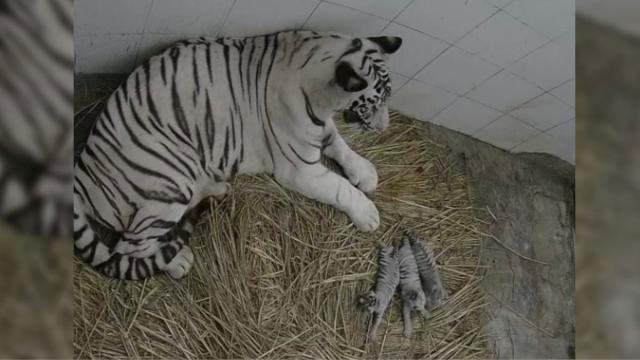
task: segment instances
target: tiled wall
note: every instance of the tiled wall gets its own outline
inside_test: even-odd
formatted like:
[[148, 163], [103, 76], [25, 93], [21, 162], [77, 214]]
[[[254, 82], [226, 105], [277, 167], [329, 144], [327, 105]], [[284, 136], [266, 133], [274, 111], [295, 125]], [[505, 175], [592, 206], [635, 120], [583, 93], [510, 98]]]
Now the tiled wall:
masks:
[[393, 56], [390, 65], [394, 75], [394, 92], [390, 106], [409, 115], [471, 135], [500, 147], [516, 151], [548, 152], [574, 163], [575, 103], [574, 30], [575, 0], [183, 0], [76, 0], [76, 71], [80, 73], [110, 73], [127, 72], [151, 54], [175, 40], [202, 35], [244, 35], [299, 28], [336, 31], [362, 36], [384, 34], [400, 36], [405, 40], [401, 50]]

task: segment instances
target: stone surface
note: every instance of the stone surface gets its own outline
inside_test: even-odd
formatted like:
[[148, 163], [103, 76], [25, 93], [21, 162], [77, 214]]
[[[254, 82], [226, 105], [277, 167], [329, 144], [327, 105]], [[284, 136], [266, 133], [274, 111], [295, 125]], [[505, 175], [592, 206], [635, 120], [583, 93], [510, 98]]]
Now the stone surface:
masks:
[[[483, 325], [497, 358], [572, 358], [575, 354], [574, 245], [575, 241], [574, 166], [556, 157], [546, 154], [529, 153], [513, 154], [477, 140], [436, 125], [427, 125], [426, 134], [435, 141], [447, 145], [464, 159], [470, 190], [478, 216], [486, 221], [483, 231], [497, 238], [500, 243], [488, 235], [484, 237], [481, 258], [482, 265], [489, 266], [482, 284], [489, 301]], [[524, 255], [544, 264], [525, 259]]]

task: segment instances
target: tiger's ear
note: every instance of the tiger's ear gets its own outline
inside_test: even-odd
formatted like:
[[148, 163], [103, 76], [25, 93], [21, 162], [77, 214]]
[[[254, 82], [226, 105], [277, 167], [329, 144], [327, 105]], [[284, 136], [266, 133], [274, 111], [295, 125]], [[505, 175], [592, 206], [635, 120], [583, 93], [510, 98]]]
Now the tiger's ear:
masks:
[[369, 40], [379, 45], [383, 52], [388, 54], [392, 54], [396, 52], [400, 47], [402, 43], [402, 38], [391, 36], [381, 36], [379, 37], [372, 37], [366, 38]]
[[335, 71], [335, 77], [337, 84], [347, 92], [357, 92], [365, 89], [368, 85], [367, 81], [358, 75], [349, 63], [343, 61], [338, 64]]

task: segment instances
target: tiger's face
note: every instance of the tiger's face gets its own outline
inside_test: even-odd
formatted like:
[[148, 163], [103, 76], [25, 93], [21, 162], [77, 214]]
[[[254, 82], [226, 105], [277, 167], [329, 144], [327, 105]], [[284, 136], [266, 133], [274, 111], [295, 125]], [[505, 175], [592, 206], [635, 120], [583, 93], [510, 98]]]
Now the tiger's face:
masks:
[[388, 108], [386, 102], [391, 93], [391, 81], [386, 64], [380, 62], [380, 65], [374, 65], [376, 74], [372, 85], [368, 88], [354, 100], [351, 103], [348, 108], [344, 113], [345, 121], [352, 123], [360, 123], [364, 129], [382, 131], [389, 125], [389, 119]]
[[402, 39], [395, 37], [374, 37], [363, 40], [356, 38], [352, 40], [349, 48], [345, 52], [349, 56], [343, 56], [336, 71], [336, 77], [340, 85], [347, 91], [352, 93], [352, 99], [343, 111], [345, 121], [351, 123], [359, 123], [365, 130], [383, 131], [389, 124], [388, 108], [386, 102], [391, 94], [391, 80], [389, 70], [386, 62], [389, 54], [396, 52], [402, 43]]
[[425, 309], [430, 310], [441, 304], [443, 302], [445, 295], [441, 289], [435, 284], [431, 284], [430, 288], [425, 290], [426, 299], [425, 304]]
[[375, 312], [377, 303], [377, 298], [375, 292], [371, 291], [368, 292], [364, 294], [363, 294], [358, 297], [358, 303], [361, 308], [366, 311], [370, 313], [371, 313]]
[[425, 294], [421, 291], [412, 290], [408, 290], [402, 291], [402, 298], [404, 303], [410, 306], [411, 310], [421, 313], [424, 315], [428, 314], [425, 308], [426, 302], [426, 298]]

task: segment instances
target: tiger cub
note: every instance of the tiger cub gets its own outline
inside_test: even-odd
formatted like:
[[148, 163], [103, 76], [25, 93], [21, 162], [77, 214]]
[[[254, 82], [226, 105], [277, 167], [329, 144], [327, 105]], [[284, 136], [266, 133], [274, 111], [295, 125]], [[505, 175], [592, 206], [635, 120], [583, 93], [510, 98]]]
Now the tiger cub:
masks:
[[412, 248], [407, 237], [403, 237], [400, 242], [395, 254], [399, 265], [400, 277], [400, 293], [402, 301], [402, 314], [404, 326], [403, 333], [404, 337], [410, 337], [412, 332], [411, 315], [411, 311], [417, 311], [424, 316], [429, 315], [425, 309], [426, 298], [422, 288], [415, 258], [413, 254]]
[[[105, 275], [117, 278], [144, 279], [162, 271], [181, 279], [190, 269], [195, 257], [186, 242], [193, 227], [185, 218], [202, 199], [224, 193], [228, 187], [227, 182], [239, 174], [268, 173], [283, 186], [344, 211], [361, 231], [373, 231], [379, 226], [379, 215], [375, 205], [365, 194], [375, 190], [378, 178], [374, 165], [350, 149], [337, 130], [333, 118], [335, 114], [345, 112], [345, 119], [358, 122], [365, 129], [384, 130], [390, 121], [386, 101], [391, 92], [391, 80], [386, 63], [389, 55], [397, 51], [403, 40], [395, 37], [360, 38], [338, 34], [322, 34], [311, 31], [289, 31], [253, 37], [202, 38], [179, 42], [140, 65], [110, 97], [75, 165], [74, 174], [74, 247], [77, 255]], [[93, 221], [119, 234], [116, 245], [106, 244], [95, 236]], [[344, 168], [345, 178], [331, 171], [320, 162], [323, 155], [333, 159]]]
[[378, 271], [374, 288], [366, 294], [359, 297], [358, 302], [362, 306], [373, 316], [373, 323], [369, 332], [369, 337], [370, 341], [375, 341], [377, 330], [381, 322], [385, 312], [392, 300], [400, 280], [399, 275], [399, 265], [393, 253], [394, 251], [393, 246], [380, 246], [378, 254]]
[[429, 246], [423, 247], [422, 240], [419, 236], [412, 232], [405, 230], [403, 236], [407, 238], [411, 246], [416, 261], [422, 287], [426, 297], [425, 308], [429, 313], [437, 306], [441, 304], [448, 295], [446, 289], [443, 287], [439, 273], [437, 269], [432, 249]]

